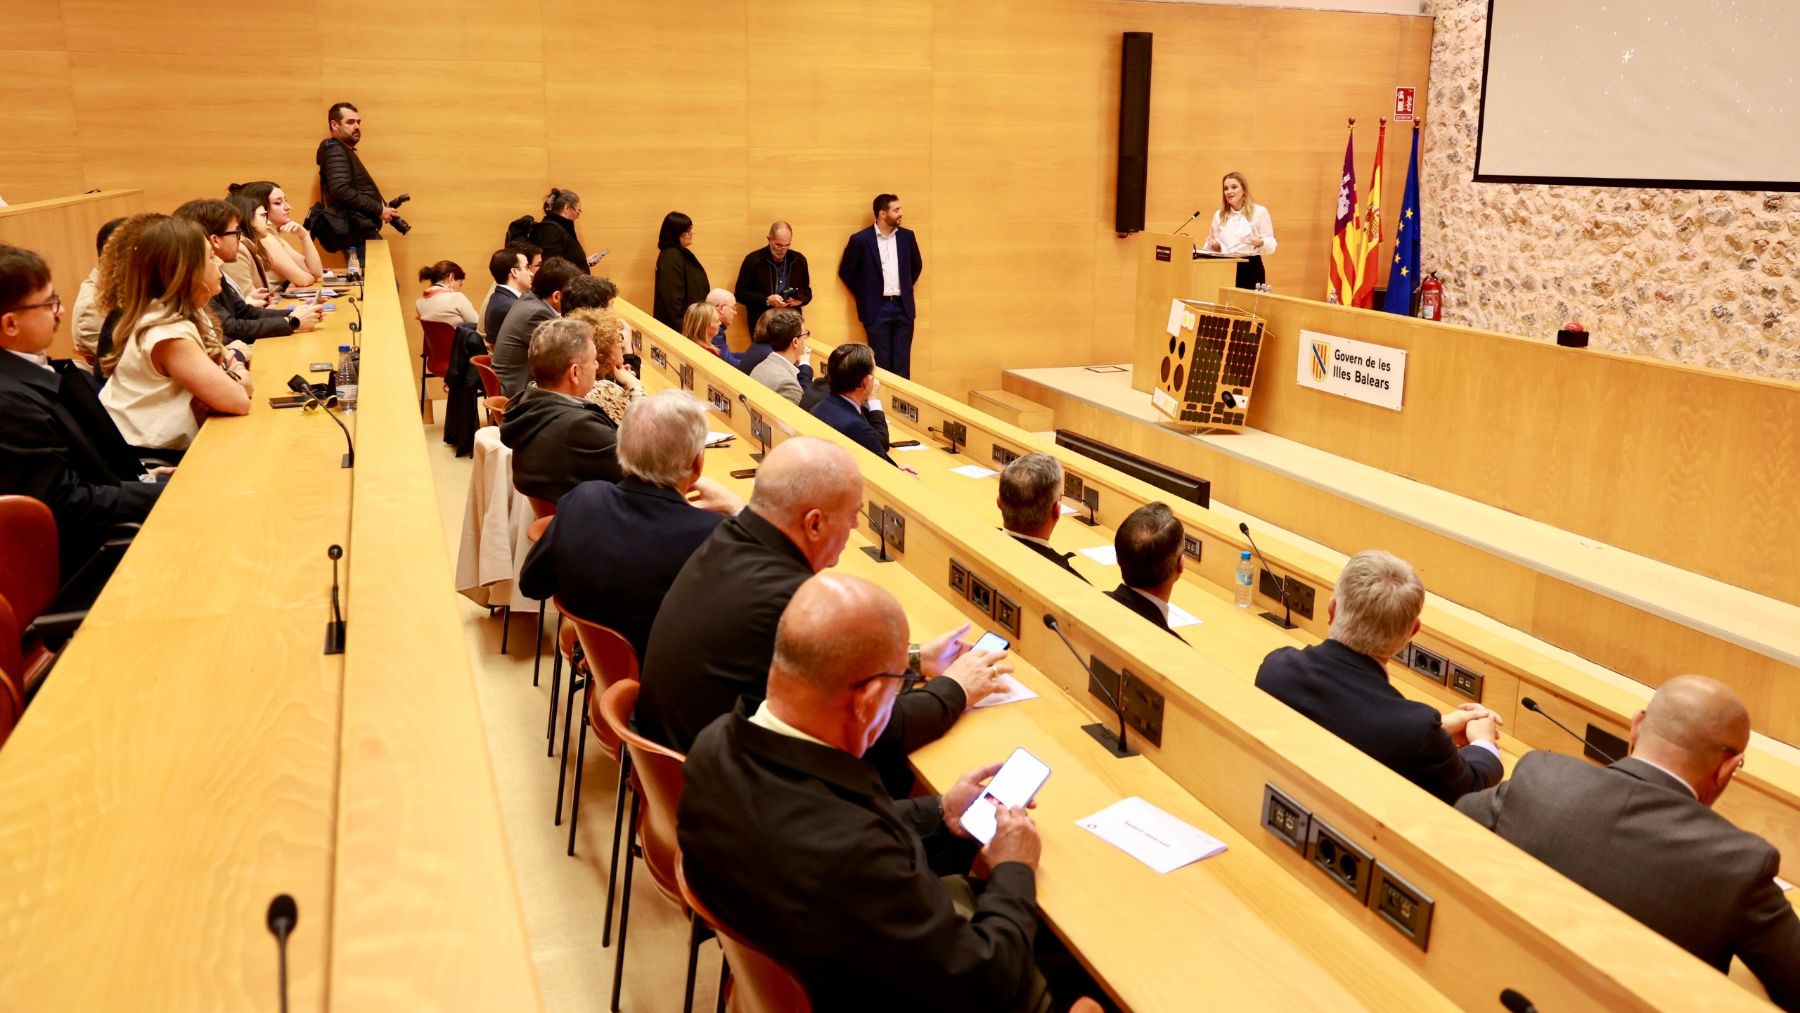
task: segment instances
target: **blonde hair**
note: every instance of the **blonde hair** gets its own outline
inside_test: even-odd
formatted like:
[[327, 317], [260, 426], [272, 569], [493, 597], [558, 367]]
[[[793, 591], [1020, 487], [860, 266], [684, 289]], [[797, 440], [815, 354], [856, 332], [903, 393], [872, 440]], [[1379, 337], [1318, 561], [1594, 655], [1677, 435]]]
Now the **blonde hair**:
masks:
[[610, 375], [614, 354], [623, 340], [623, 323], [613, 311], [589, 307], [585, 307], [566, 314], [567, 318], [588, 323], [593, 329], [593, 340], [602, 375]]
[[1346, 563], [1334, 587], [1336, 610], [1330, 626], [1330, 638], [1359, 653], [1380, 658], [1388, 657], [1409, 639], [1424, 604], [1425, 589], [1417, 574], [1408, 563], [1385, 551], [1368, 550], [1356, 554]]
[[116, 308], [121, 312], [111, 347], [99, 363], [102, 374], [110, 377], [122, 354], [127, 340], [133, 340], [147, 328], [178, 321], [188, 321], [196, 327], [203, 350], [212, 361], [223, 366], [226, 352], [220, 337], [221, 327], [207, 305], [207, 297], [201, 289], [203, 273], [212, 254], [200, 225], [184, 219], [162, 216], [145, 224], [129, 241], [117, 271]]
[[717, 331], [719, 323], [719, 314], [713, 306], [705, 302], [688, 305], [684, 318], [682, 332], [689, 339], [711, 348], [712, 340]]
[[[1247, 217], [1251, 215], [1255, 205], [1252, 198], [1250, 186], [1242, 173], [1234, 171], [1226, 173], [1221, 179], [1221, 189], [1225, 180], [1234, 179], [1241, 185], [1243, 196], [1243, 205], [1240, 211]], [[1220, 219], [1228, 218], [1234, 211], [1221, 193]]]
[[96, 287], [96, 306], [104, 314], [120, 307], [119, 289], [126, 271], [126, 263], [144, 228], [152, 223], [172, 217], [161, 213], [143, 213], [126, 218], [113, 232], [102, 249], [99, 260], [99, 276]]

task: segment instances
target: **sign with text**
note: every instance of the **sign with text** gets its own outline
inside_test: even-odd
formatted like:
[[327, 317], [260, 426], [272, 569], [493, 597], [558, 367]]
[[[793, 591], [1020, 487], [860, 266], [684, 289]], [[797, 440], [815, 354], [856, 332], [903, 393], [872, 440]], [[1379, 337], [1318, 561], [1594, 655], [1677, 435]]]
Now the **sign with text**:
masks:
[[1394, 411], [1402, 410], [1407, 351], [1312, 331], [1301, 330], [1299, 334], [1297, 381], [1301, 386], [1353, 399]]
[[1416, 87], [1397, 87], [1395, 95], [1395, 105], [1394, 120], [1399, 121], [1409, 121], [1415, 118], [1415, 107]]

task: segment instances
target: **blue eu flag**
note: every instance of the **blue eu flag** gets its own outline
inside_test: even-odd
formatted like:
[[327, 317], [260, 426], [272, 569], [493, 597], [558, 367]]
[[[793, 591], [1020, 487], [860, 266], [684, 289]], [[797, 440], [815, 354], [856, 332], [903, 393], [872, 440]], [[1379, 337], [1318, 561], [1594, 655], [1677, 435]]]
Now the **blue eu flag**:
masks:
[[1413, 294], [1420, 280], [1421, 224], [1419, 213], [1419, 182], [1418, 177], [1419, 127], [1415, 125], [1412, 132], [1412, 148], [1403, 200], [1395, 233], [1394, 252], [1390, 265], [1383, 310], [1402, 315], [1410, 315]]

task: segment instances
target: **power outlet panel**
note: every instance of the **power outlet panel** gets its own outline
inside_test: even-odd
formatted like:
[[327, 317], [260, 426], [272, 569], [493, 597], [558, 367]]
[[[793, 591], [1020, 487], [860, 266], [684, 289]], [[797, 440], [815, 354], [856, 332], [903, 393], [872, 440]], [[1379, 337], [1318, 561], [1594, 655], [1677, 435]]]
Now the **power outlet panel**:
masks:
[[694, 390], [694, 371], [692, 365], [687, 363], [681, 363], [678, 367], [678, 377], [679, 385], [682, 390], [690, 391]]
[[1065, 471], [1064, 486], [1063, 494], [1065, 498], [1082, 503], [1086, 485], [1080, 476]]
[[1126, 725], [1152, 745], [1161, 746], [1165, 699], [1161, 693], [1126, 670], [1115, 670], [1095, 655], [1091, 658], [1089, 692], [1111, 708], [1113, 700], [1118, 700], [1124, 711]]
[[884, 526], [884, 537], [890, 549], [896, 553], [903, 553], [905, 549], [905, 517], [899, 510], [889, 509], [885, 511]]
[[1011, 464], [1020, 454], [1000, 444], [996, 443], [992, 445], [991, 456], [994, 463], [1003, 468]]
[[658, 345], [652, 344], [649, 347], [650, 358], [657, 367], [667, 370], [668, 366], [668, 362], [667, 355], [664, 349]]
[[1400, 877], [1384, 864], [1377, 862], [1368, 906], [1382, 919], [1422, 950], [1427, 950], [1432, 918], [1435, 907], [1434, 900]]
[[729, 396], [712, 385], [707, 384], [707, 400], [710, 406], [728, 419], [732, 413], [732, 405]]
[[885, 509], [870, 500], [867, 509], [866, 518], [870, 531], [878, 538], [884, 534]]
[[1278, 603], [1282, 600], [1282, 580], [1286, 582], [1287, 604], [1293, 614], [1309, 619], [1313, 617], [1316, 599], [1315, 588], [1301, 580], [1291, 576], [1279, 577], [1267, 568], [1260, 568], [1259, 589], [1264, 596]]
[[981, 578], [970, 573], [968, 584], [968, 599], [978, 612], [991, 618], [994, 608], [995, 593], [993, 587]]
[[994, 623], [1010, 634], [1015, 641], [1020, 635], [1020, 619], [1021, 613], [1018, 604], [1003, 594], [996, 593], [993, 614]]
[[919, 418], [917, 407], [905, 399], [898, 397], [890, 398], [890, 403], [895, 413], [906, 419], [910, 423], [917, 425]]
[[970, 574], [965, 566], [953, 558], [949, 564], [949, 572], [948, 585], [951, 591], [959, 598], [967, 598]]
[[1310, 811], [1270, 784], [1265, 784], [1262, 821], [1264, 827], [1299, 853], [1305, 854], [1312, 815]]
[[1366, 903], [1375, 863], [1373, 855], [1315, 816], [1310, 823], [1307, 857], [1309, 862], [1352, 895], [1360, 903]]
[[1473, 701], [1480, 702], [1483, 694], [1484, 678], [1480, 673], [1451, 662], [1449, 669], [1447, 684], [1452, 691]]
[[957, 421], [946, 419], [943, 424], [942, 430], [947, 438], [952, 441], [959, 447], [964, 447], [967, 443], [967, 432], [966, 425]]
[[1408, 655], [1407, 664], [1410, 669], [1440, 684], [1446, 684], [1448, 676], [1448, 665], [1445, 658], [1414, 643]]
[[1193, 535], [1184, 533], [1183, 542], [1183, 552], [1185, 556], [1197, 563], [1201, 562], [1203, 544], [1200, 538]]

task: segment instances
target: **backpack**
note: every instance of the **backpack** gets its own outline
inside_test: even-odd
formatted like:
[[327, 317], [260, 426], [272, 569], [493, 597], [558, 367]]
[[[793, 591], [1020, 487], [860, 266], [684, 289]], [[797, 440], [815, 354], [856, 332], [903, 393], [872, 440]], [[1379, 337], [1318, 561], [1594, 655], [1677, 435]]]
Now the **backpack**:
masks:
[[531, 215], [527, 214], [509, 223], [506, 229], [503, 247], [513, 245], [514, 243], [530, 241], [534, 232], [537, 222]]

